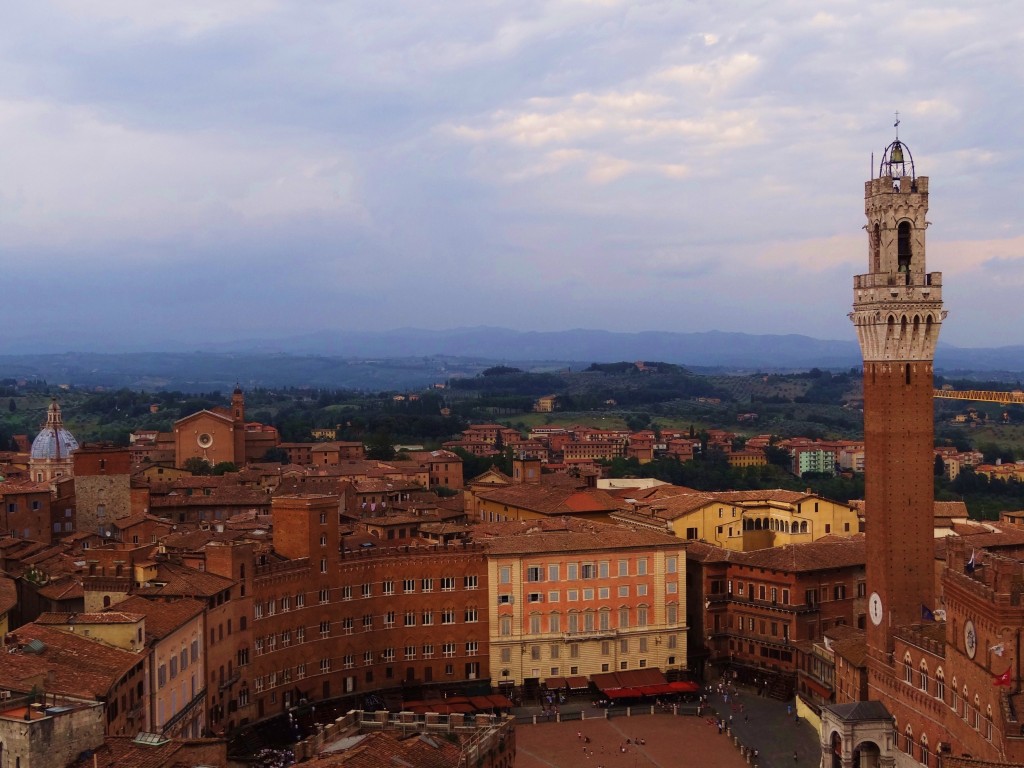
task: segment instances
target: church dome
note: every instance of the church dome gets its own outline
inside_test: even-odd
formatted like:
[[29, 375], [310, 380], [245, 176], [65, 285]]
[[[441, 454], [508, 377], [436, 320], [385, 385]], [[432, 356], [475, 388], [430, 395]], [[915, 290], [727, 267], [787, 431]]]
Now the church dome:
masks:
[[47, 420], [42, 430], [33, 441], [30, 455], [32, 460], [54, 460], [67, 459], [73, 451], [79, 448], [79, 444], [75, 437], [63, 426], [60, 408], [54, 399], [48, 409]]

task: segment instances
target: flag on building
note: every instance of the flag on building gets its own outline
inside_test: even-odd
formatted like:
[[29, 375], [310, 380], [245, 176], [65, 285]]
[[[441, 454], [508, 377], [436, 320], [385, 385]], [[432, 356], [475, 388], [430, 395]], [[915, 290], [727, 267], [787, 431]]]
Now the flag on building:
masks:
[[972, 550], [972, 554], [969, 560], [966, 565], [966, 573], [973, 573], [976, 567], [975, 562], [975, 552], [976, 551]]
[[933, 611], [926, 606], [922, 604], [921, 609], [922, 616], [922, 620], [927, 621], [935, 621], [935, 616]]
[[995, 677], [992, 683], [997, 686], [1011, 686], [1011, 668], [1007, 669], [1004, 673]]

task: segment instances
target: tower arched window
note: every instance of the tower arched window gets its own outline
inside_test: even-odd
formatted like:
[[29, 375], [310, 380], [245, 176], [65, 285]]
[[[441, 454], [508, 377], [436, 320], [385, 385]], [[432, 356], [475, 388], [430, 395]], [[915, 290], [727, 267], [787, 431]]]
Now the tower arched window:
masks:
[[992, 707], [989, 704], [986, 711], [986, 739], [991, 742], [993, 735]]
[[912, 228], [910, 222], [904, 221], [898, 225], [897, 247], [898, 271], [902, 273], [909, 273], [911, 268], [912, 254]]
[[929, 672], [926, 660], [922, 659], [919, 666], [919, 689], [927, 693], [929, 690]]
[[913, 684], [913, 673], [912, 660], [910, 655], [908, 652], [904, 658], [903, 662], [904, 670], [904, 681], [909, 684]]
[[920, 741], [921, 758], [920, 761], [923, 765], [928, 766], [930, 765], [930, 757], [929, 742], [927, 734], [922, 734]]
[[880, 223], [876, 222], [872, 231], [871, 236], [872, 271], [877, 273], [881, 271], [880, 253], [881, 233]]
[[914, 744], [912, 727], [908, 724], [906, 727], [904, 734], [904, 750], [907, 754], [912, 756]]
[[963, 718], [965, 722], [969, 720], [970, 700], [968, 692], [967, 686], [965, 685], [962, 690], [963, 700]]
[[975, 729], [979, 729], [980, 723], [980, 697], [976, 694], [974, 698], [973, 716], [973, 720], [972, 724]]
[[944, 671], [940, 666], [936, 672], [936, 684], [935, 697], [944, 701], [945, 695], [945, 690]]

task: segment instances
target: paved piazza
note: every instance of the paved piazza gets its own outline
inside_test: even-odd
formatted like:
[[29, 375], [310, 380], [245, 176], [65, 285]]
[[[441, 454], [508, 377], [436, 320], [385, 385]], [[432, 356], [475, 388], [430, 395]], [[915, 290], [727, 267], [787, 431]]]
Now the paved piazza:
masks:
[[[517, 727], [517, 753], [516, 768], [653, 768], [675, 766], [706, 766], [710, 768], [739, 768], [748, 766], [729, 736], [722, 734], [704, 719], [691, 716], [647, 715], [643, 716], [579, 720], [560, 723], [522, 724]], [[578, 731], [591, 740], [588, 744], [579, 738]], [[638, 746], [634, 743], [639, 738], [647, 743]], [[627, 738], [632, 743], [624, 745]]]

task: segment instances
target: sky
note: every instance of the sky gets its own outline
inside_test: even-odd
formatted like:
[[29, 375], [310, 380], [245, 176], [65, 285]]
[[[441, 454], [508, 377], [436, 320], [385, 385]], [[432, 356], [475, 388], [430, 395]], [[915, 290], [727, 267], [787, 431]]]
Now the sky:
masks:
[[537, 331], [576, 329], [793, 333], [851, 341], [852, 275], [868, 270], [862, 186], [897, 131], [930, 185], [927, 269], [942, 272], [948, 316], [940, 339], [956, 346], [987, 347], [1024, 343], [1020, 301], [1024, 284], [1024, 157], [1021, 150], [1024, 6], [1010, 0], [963, 2], [620, 0], [341, 0], [38, 0], [5, 6], [0, 27], [0, 277], [6, 317], [0, 348], [159, 349], [164, 345], [380, 329], [491, 326]]

